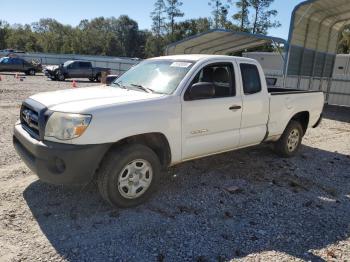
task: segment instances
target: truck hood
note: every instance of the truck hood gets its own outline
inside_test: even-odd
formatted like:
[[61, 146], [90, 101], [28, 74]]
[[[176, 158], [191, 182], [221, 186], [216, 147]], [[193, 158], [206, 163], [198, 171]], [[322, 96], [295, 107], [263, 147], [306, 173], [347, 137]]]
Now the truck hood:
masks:
[[46, 66], [45, 69], [51, 71], [53, 71], [59, 68], [59, 66], [57, 65], [49, 65], [51, 66]]
[[104, 86], [97, 86], [99, 87], [70, 89], [50, 92], [39, 93], [32, 96], [30, 98], [42, 104], [51, 110], [56, 111], [76, 113], [83, 112], [88, 112], [97, 107], [103, 107], [114, 104], [128, 103], [133, 102], [158, 98], [165, 95], [148, 93], [140, 91], [129, 90]]

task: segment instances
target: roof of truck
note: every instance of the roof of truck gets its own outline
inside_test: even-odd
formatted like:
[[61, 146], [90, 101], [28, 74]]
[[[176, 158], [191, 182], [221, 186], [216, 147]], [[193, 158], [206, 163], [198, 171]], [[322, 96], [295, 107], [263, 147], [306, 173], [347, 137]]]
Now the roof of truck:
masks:
[[152, 58], [150, 59], [155, 59], [174, 60], [179, 60], [192, 61], [196, 62], [202, 60], [211, 58], [222, 59], [233, 58], [245, 60], [250, 61], [256, 61], [254, 60], [249, 58], [233, 56], [221, 55], [216, 55], [198, 54], [189, 54], [187, 55], [178, 55], [164, 56]]

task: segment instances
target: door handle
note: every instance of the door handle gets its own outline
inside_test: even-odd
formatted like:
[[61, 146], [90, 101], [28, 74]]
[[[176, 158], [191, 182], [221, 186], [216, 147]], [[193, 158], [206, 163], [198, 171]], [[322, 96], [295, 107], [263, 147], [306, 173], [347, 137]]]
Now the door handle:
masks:
[[229, 110], [237, 110], [241, 109], [241, 106], [237, 105], [234, 105], [230, 107]]

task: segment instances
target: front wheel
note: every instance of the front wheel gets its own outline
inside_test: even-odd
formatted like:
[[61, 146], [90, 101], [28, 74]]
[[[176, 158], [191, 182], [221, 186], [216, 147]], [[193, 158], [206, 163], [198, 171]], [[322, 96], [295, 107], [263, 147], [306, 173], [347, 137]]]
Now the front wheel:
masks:
[[57, 71], [56, 78], [57, 79], [60, 81], [64, 81], [65, 79], [65, 78], [64, 74], [60, 71], [58, 73]]
[[129, 145], [119, 148], [111, 150], [105, 157], [98, 172], [98, 189], [103, 198], [113, 206], [126, 207], [130, 207], [138, 205], [146, 201], [155, 189], [159, 181], [161, 169], [160, 161], [154, 151], [143, 145], [134, 144], [136, 145]]
[[36, 73], [35, 69], [30, 69], [28, 72], [29, 75], [34, 76]]
[[102, 78], [101, 79], [101, 74], [98, 74], [95, 79], [96, 79], [96, 81], [100, 83]]
[[292, 120], [291, 120], [287, 126], [284, 132], [280, 138], [275, 144], [275, 150], [277, 153], [283, 157], [291, 157], [295, 155], [298, 151], [300, 147], [302, 140], [303, 134], [303, 130], [301, 125], [298, 121]]

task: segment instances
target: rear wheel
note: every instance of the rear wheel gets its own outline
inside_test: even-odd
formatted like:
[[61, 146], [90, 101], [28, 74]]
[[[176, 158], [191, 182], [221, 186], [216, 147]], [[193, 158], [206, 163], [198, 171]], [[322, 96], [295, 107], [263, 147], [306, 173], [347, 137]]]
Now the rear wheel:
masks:
[[126, 207], [130, 207], [138, 205], [146, 201], [152, 193], [155, 190], [159, 180], [161, 167], [160, 162], [156, 154], [149, 148], [143, 145], [134, 144], [136, 145], [128, 145], [110, 151], [105, 158], [102, 163], [98, 173], [98, 185], [99, 191], [103, 198], [113, 206]]
[[281, 137], [275, 144], [275, 150], [277, 153], [283, 157], [291, 157], [295, 155], [298, 151], [300, 147], [302, 140], [303, 135], [303, 130], [301, 125], [298, 121], [292, 120], [291, 120], [287, 126], [284, 132]]

